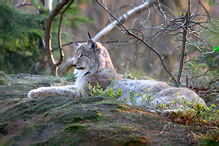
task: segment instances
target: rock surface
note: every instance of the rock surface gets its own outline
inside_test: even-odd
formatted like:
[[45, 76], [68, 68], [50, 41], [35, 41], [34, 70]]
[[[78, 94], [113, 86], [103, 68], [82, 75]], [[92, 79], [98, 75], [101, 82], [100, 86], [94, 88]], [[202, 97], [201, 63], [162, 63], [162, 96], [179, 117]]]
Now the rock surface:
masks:
[[60, 96], [37, 99], [38, 100], [28, 100], [27, 95], [28, 91], [39, 86], [49, 86], [52, 84], [66, 84], [67, 82], [64, 78], [60, 78], [49, 76], [43, 76], [24, 74], [19, 74], [15, 75], [8, 75], [7, 80], [0, 87], [0, 145], [28, 145], [32, 144], [37, 145], [84, 145], [155, 145], [159, 145], [163, 144], [168, 145], [179, 145], [202, 144], [207, 144], [208, 141], [199, 141], [196, 136], [204, 132], [203, 128], [176, 124], [171, 122], [166, 118], [155, 113], [151, 113], [145, 109], [129, 106], [124, 103], [111, 98], [98, 96], [92, 97], [85, 97], [78, 99], [73, 99], [66, 97]]

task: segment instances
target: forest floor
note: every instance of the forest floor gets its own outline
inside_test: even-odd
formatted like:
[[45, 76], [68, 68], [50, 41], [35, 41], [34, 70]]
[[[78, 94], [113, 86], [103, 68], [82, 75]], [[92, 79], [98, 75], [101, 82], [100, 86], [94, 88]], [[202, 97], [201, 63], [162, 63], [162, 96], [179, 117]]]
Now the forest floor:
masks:
[[61, 96], [42, 98], [34, 100], [28, 100], [27, 95], [28, 91], [34, 88], [42, 86], [47, 86], [61, 84], [70, 84], [64, 78], [60, 78], [49, 76], [43, 76], [24, 74], [19, 74], [15, 75], [5, 75], [1, 77], [0, 92], [0, 145], [55, 145], [92, 145], [162, 145], [190, 145], [194, 144], [201, 145], [218, 145], [218, 124], [211, 126], [190, 124], [178, 124], [166, 116], [156, 113], [152, 113], [145, 109], [128, 105], [123, 102], [107, 97], [97, 96], [85, 97], [78, 99], [72, 99], [67, 97]]

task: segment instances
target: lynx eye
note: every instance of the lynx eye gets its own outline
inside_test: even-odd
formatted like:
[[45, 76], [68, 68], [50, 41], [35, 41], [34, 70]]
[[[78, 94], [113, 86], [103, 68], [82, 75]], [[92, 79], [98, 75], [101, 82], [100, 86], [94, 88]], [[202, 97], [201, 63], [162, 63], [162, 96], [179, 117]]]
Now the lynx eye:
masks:
[[85, 55], [82, 54], [80, 54], [79, 58], [81, 58]]

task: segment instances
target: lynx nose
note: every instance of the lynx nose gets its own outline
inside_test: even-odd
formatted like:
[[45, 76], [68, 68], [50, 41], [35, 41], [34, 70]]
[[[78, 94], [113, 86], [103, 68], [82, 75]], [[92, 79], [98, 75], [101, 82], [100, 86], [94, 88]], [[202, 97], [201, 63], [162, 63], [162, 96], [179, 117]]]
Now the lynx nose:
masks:
[[74, 64], [71, 66], [75, 67], [78, 65]]

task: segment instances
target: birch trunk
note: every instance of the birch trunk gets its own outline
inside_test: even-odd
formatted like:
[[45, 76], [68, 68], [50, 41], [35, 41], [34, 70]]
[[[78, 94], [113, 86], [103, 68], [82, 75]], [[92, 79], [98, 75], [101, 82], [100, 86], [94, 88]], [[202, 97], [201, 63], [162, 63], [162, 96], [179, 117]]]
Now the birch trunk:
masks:
[[52, 10], [52, 6], [53, 0], [45, 0], [44, 2], [44, 4], [45, 2], [44, 7], [50, 11]]

